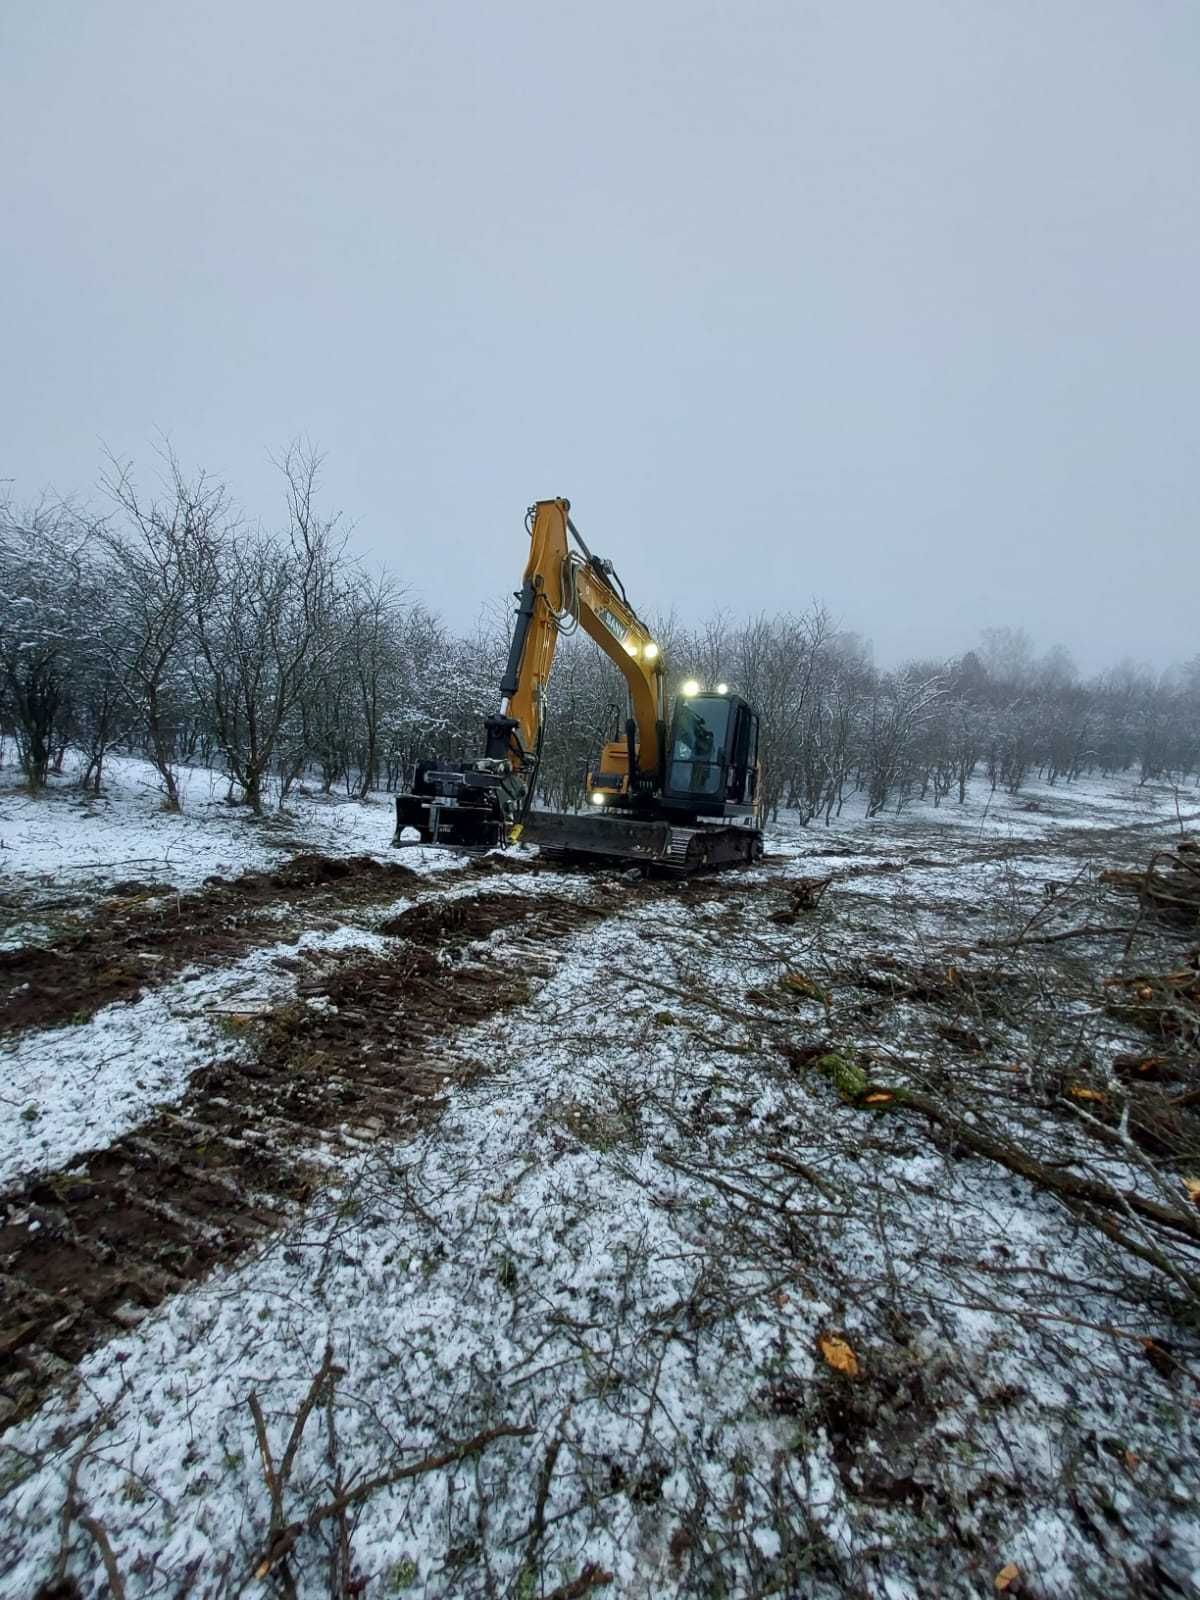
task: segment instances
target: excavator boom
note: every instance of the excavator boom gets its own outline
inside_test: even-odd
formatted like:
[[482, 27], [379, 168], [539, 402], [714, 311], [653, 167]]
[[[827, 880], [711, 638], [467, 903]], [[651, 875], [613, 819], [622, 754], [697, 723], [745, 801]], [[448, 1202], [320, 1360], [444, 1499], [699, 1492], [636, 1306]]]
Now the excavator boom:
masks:
[[537, 747], [542, 734], [550, 673], [560, 632], [580, 625], [620, 670], [628, 686], [642, 767], [656, 772], [660, 764], [664, 700], [662, 659], [652, 635], [629, 604], [610, 565], [592, 555], [569, 517], [569, 501], [560, 498], [536, 503], [529, 511], [531, 548], [522, 583], [508, 662], [501, 684], [501, 716], [489, 719], [490, 755], [512, 760], [517, 768]]

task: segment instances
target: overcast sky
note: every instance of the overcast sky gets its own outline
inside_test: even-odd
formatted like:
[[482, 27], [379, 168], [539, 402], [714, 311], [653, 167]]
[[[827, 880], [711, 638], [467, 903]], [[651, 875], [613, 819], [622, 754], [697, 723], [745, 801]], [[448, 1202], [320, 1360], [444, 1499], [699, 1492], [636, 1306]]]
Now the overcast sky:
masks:
[[104, 447], [152, 467], [151, 438], [167, 434], [184, 460], [225, 476], [249, 511], [268, 520], [281, 504], [268, 455], [305, 433], [325, 450], [327, 501], [357, 520], [355, 541], [457, 624], [520, 578], [529, 501], [565, 493], [592, 548], [615, 559], [639, 610], [798, 610], [814, 595], [875, 642], [878, 660], [961, 651], [986, 624], [1013, 623], [1068, 646], [1088, 669], [1127, 653], [1160, 665], [1200, 651], [1200, 7], [1195, 0], [723, 0], [495, 0], [491, 3], [95, 0], [10, 1], [0, 9], [0, 125], [3, 208], [0, 472], [25, 499], [44, 487], [93, 493]]

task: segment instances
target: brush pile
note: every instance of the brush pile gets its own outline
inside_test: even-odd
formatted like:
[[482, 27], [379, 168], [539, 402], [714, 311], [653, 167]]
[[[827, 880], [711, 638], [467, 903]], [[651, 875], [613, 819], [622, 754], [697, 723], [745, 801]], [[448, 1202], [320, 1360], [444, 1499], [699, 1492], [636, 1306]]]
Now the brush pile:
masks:
[[[1146, 972], [1106, 979], [1106, 987], [1116, 992], [1113, 1009], [1152, 1033], [1189, 1049], [1200, 1045], [1200, 946], [1192, 948], [1166, 971]], [[1154, 924], [1182, 933], [1186, 939], [1194, 930], [1200, 932], [1200, 841], [1181, 841], [1173, 849], [1156, 853], [1143, 871], [1112, 869], [1101, 874], [1101, 881], [1137, 893], [1140, 903], [1138, 926]]]
[[1143, 913], [1180, 928], [1200, 928], [1200, 841], [1184, 840], [1169, 850], [1157, 852], [1143, 871], [1112, 869], [1101, 874], [1101, 881], [1137, 893]]

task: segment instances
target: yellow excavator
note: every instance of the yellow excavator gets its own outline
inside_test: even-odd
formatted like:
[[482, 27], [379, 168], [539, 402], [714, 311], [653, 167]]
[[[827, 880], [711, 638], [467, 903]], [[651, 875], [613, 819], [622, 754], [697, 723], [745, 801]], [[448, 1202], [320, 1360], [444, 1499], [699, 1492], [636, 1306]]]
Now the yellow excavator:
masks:
[[[516, 842], [538, 845], [541, 856], [568, 862], [622, 864], [680, 875], [706, 868], [753, 863], [763, 852], [759, 814], [758, 715], [723, 683], [708, 690], [694, 680], [684, 682], [668, 707], [667, 665], [658, 642], [630, 604], [613, 564], [592, 554], [571, 519], [568, 499], [537, 501], [525, 518], [531, 542], [497, 714], [485, 719], [485, 755], [463, 765], [435, 759], [418, 763], [411, 791], [398, 796], [395, 844], [424, 842], [477, 853]], [[628, 686], [629, 711], [624, 738], [604, 745], [597, 768], [586, 775], [587, 811], [581, 814], [536, 810], [533, 802], [547, 719], [547, 690], [558, 637], [580, 626], [615, 663]]]

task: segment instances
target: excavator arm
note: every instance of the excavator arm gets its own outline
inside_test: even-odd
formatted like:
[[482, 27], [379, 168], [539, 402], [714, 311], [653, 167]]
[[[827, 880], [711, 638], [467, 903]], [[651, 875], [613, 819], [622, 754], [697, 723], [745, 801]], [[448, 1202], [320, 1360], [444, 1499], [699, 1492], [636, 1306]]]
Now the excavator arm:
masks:
[[664, 738], [664, 668], [659, 648], [625, 596], [611, 565], [592, 555], [570, 519], [570, 501], [560, 498], [535, 503], [527, 517], [531, 539], [507, 666], [501, 682], [501, 715], [488, 719], [487, 756], [507, 760], [514, 773], [527, 774], [530, 780], [544, 725], [547, 690], [559, 634], [579, 625], [620, 669], [629, 688], [633, 717], [637, 769], [659, 776]]

